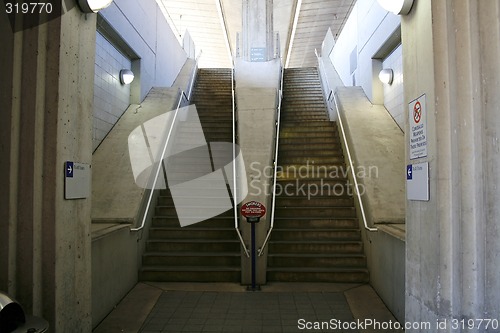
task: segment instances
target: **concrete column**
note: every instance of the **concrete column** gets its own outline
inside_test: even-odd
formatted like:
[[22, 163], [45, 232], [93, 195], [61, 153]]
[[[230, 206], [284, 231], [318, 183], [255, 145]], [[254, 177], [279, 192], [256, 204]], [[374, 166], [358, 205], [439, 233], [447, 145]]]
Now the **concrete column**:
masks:
[[0, 211], [2, 222], [0, 226], [0, 288], [15, 297], [23, 306], [27, 313], [41, 316], [49, 321], [52, 332], [91, 332], [91, 275], [90, 198], [70, 201], [64, 199], [64, 161], [72, 161], [91, 164], [92, 155], [92, 124], [96, 15], [85, 15], [73, 3], [70, 9], [60, 17], [32, 28], [13, 33], [6, 17], [0, 18], [0, 39], [4, 48], [0, 55], [2, 74], [0, 90], [0, 100], [2, 107], [0, 126], [0, 183], [2, 190], [0, 196]]
[[243, 58], [247, 61], [268, 61], [274, 59], [274, 50], [273, 13], [273, 0], [243, 0], [242, 17], [242, 42]]
[[[496, 319], [500, 317], [500, 295], [495, 291], [500, 289], [499, 253], [500, 249], [500, 209], [498, 205], [500, 198], [500, 153], [499, 144], [500, 122], [498, 115], [500, 76], [498, 61], [500, 57], [500, 1], [457, 0], [453, 1], [416, 1], [409, 15], [402, 18], [402, 33], [404, 53], [405, 99], [407, 103], [425, 93], [427, 97], [427, 121], [428, 157], [420, 160], [430, 162], [430, 202], [407, 201], [406, 322], [432, 322], [431, 332], [439, 331], [435, 321], [448, 319], [448, 327], [438, 332], [453, 332], [450, 319]], [[489, 331], [483, 326], [477, 331]], [[410, 132], [407, 128], [406, 143]]]

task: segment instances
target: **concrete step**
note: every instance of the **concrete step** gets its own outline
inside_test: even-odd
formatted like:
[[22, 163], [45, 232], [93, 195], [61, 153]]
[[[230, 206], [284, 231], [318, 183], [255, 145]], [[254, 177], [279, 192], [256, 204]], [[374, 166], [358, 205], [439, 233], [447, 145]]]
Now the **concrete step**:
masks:
[[[342, 191], [346, 185], [350, 185], [347, 178], [340, 177], [332, 178], [317, 178], [305, 177], [303, 178], [293, 178], [277, 179], [277, 185], [283, 188], [294, 189], [297, 187], [302, 187], [304, 183], [306, 188], [307, 187], [311, 188], [315, 187], [324, 187], [339, 188], [339, 192], [342, 188]], [[307, 206], [311, 206], [312, 201], [307, 202]], [[338, 196], [341, 194], [335, 193], [332, 195]], [[331, 195], [333, 194], [325, 194], [325, 196]]]
[[268, 259], [268, 264], [272, 267], [276, 269], [280, 267], [347, 267], [366, 268], [366, 257], [361, 254], [269, 254]]
[[[195, 217], [214, 216], [212, 215], [226, 208], [194, 205], [193, 206], [185, 207], [184, 208], [188, 209], [190, 213], [190, 216]], [[177, 213], [176, 209], [180, 209], [182, 207], [168, 206], [158, 206], [154, 209], [157, 216], [175, 216]], [[232, 209], [223, 213], [215, 216], [220, 217], [230, 217], [234, 215]]]
[[312, 198], [302, 197], [294, 197], [280, 196], [276, 198], [276, 207], [301, 207], [305, 206], [309, 204], [318, 207], [339, 207], [354, 206], [354, 200], [352, 197], [344, 196], [326, 196], [322, 197], [316, 196]]
[[369, 279], [359, 225], [353, 199], [348, 190], [344, 158], [336, 123], [328, 121], [328, 117], [318, 73], [314, 67], [306, 69], [285, 69], [284, 97], [282, 107], [278, 163], [279, 167], [277, 186], [281, 191], [276, 199], [275, 226], [269, 245], [268, 270], [267, 275], [268, 281], [304, 282], [342, 282], [365, 283]]
[[212, 253], [208, 252], [207, 253], [193, 252], [150, 252], [143, 255], [143, 265], [150, 266], [156, 265], [157, 266], [212, 266], [227, 267], [225, 266], [239, 267], [241, 263], [241, 256], [240, 252], [228, 253], [224, 253], [216, 252]]
[[275, 241], [271, 240], [269, 243], [269, 253], [276, 254], [284, 253], [289, 254], [293, 253], [300, 254], [354, 254], [363, 254], [363, 243], [360, 241], [337, 241], [335, 242], [327, 241]]
[[367, 269], [359, 268], [344, 269], [310, 268], [303, 268], [299, 267], [295, 268], [268, 268], [267, 276], [267, 280], [272, 282], [276, 281], [283, 282], [318, 282], [341, 283], [365, 283], [369, 282], [369, 274]]
[[335, 132], [331, 131], [320, 132], [310, 131], [300, 131], [288, 130], [282, 129], [280, 132], [280, 143], [282, 139], [295, 138], [302, 138], [306, 139], [311, 138], [327, 138], [338, 139], [338, 137]]
[[288, 127], [299, 127], [308, 128], [323, 127], [327, 127], [333, 130], [338, 132], [338, 129], [336, 123], [328, 120], [316, 121], [301, 122], [297, 122], [287, 121], [284, 125], [283, 123], [283, 127], [287, 128]]
[[360, 229], [321, 229], [317, 228], [311, 229], [284, 229], [274, 228], [272, 234], [272, 241], [327, 241], [331, 242], [340, 240], [341, 241], [360, 241], [361, 239]]
[[[146, 245], [146, 251], [143, 256], [143, 267], [140, 272], [140, 280], [183, 282], [239, 282], [241, 278], [241, 248], [234, 227], [234, 210], [230, 209], [215, 217], [181, 229], [176, 213], [180, 206], [175, 206], [169, 189], [161, 190]], [[196, 106], [205, 137], [208, 142], [221, 141], [232, 142], [233, 119], [232, 112], [231, 69], [199, 69], [192, 101]], [[217, 208], [221, 194], [227, 200], [228, 188], [225, 183], [217, 184], [206, 182], [202, 189], [185, 195], [193, 202], [192, 208], [187, 206], [193, 217], [214, 215], [225, 209]], [[168, 180], [186, 181], [199, 177], [207, 158], [203, 156], [178, 155], [169, 159]], [[179, 145], [182, 149], [183, 139], [189, 140], [198, 128], [185, 128], [179, 135]], [[205, 197], [204, 193], [209, 189], [210, 193]], [[173, 167], [171, 162], [177, 162]], [[194, 204], [200, 201], [204, 204]]]
[[337, 137], [328, 135], [327, 137], [305, 137], [301, 136], [291, 137], [290, 136], [286, 137], [282, 137], [280, 133], [279, 145], [280, 143], [280, 148], [289, 145], [301, 144], [306, 145], [323, 145], [321, 144], [328, 145], [339, 144], [339, 138]]
[[[298, 218], [312, 218], [314, 219], [336, 217], [334, 218], [351, 218], [356, 217], [356, 211], [354, 207], [300, 207], [297, 206], [293, 207], [277, 207], [275, 210], [275, 214], [281, 218], [293, 217]], [[314, 195], [311, 194], [310, 197], [314, 198]], [[305, 191], [307, 194], [307, 189]]]
[[283, 117], [282, 118], [283, 121], [309, 121], [323, 120], [327, 120], [326, 112], [325, 115], [317, 113], [319, 114], [305, 115], [294, 116], [292, 115], [287, 115]]
[[296, 157], [294, 156], [301, 157], [334, 157], [343, 156], [343, 155], [342, 151], [338, 150], [330, 149], [325, 150], [317, 149], [303, 150], [295, 149], [297, 150], [289, 149], [280, 149], [279, 152], [279, 157]]
[[161, 240], [149, 239], [146, 244], [146, 251], [149, 252], [234, 252], [232, 253], [240, 251], [240, 244], [237, 239], [231, 240], [219, 240], [215, 241], [211, 239], [193, 240], [185, 239], [177, 239]]
[[[221, 197], [223, 196], [218, 197], [211, 191], [203, 191], [207, 194], [202, 193], [192, 194], [194, 195], [187, 194], [184, 196], [178, 196], [179, 199], [190, 199], [194, 202], [203, 202], [204, 206], [212, 207], [217, 205], [223, 200], [227, 200], [227, 197]], [[168, 195], [162, 195], [158, 198], [157, 205], [160, 206], [174, 206], [174, 201], [171, 195]]]
[[357, 218], [300, 218], [296, 217], [292, 218], [288, 217], [275, 217], [275, 227], [283, 229], [286, 228], [298, 229], [305, 228], [337, 228], [354, 229], [359, 227], [359, 222]]
[[159, 240], [178, 239], [178, 240], [185, 239], [189, 239], [194, 240], [203, 239], [222, 240], [220, 239], [229, 240], [233, 240], [237, 237], [236, 232], [234, 228], [205, 228], [201, 227], [194, 229], [192, 228], [188, 229], [184, 228], [164, 227], [150, 227], [150, 233], [149, 237], [153, 240], [155, 239]]
[[140, 280], [143, 281], [168, 282], [232, 282], [237, 283], [241, 281], [241, 268], [225, 266], [217, 267], [211, 266], [207, 267], [199, 266], [186, 267], [154, 266], [143, 266], [140, 272]]
[[[234, 228], [234, 216], [223, 216], [221, 217], [215, 217], [183, 228], [186, 229], [207, 228]], [[180, 224], [177, 216], [162, 216], [158, 215], [153, 218], [152, 227], [176, 227], [180, 228]]]
[[[335, 139], [335, 138], [326, 143], [322, 142], [310, 143], [304, 143], [300, 141], [302, 140], [297, 140], [293, 143], [288, 143], [284, 144], [280, 142], [279, 148], [279, 152], [292, 151], [296, 148], [297, 150], [306, 152], [311, 151], [314, 155], [314, 151], [341, 150], [341, 146], [340, 141]], [[342, 153], [342, 151], [339, 152]]]
[[319, 165], [320, 164], [338, 164], [344, 162], [344, 161], [343, 157], [339, 156], [340, 157], [316, 157], [312, 158], [308, 157], [296, 157], [280, 156], [279, 159], [280, 159], [280, 163], [287, 164], [308, 164], [306, 163], [312, 164], [314, 163]]

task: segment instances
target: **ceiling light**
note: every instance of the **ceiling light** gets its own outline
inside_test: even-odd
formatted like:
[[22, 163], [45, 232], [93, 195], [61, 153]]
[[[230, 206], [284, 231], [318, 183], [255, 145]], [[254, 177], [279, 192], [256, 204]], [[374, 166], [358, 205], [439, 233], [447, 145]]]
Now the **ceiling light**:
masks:
[[131, 70], [127, 69], [122, 69], [120, 72], [120, 81], [123, 85], [127, 85], [131, 83], [134, 79], [134, 74]]
[[78, 0], [78, 4], [83, 12], [86, 13], [96, 13], [101, 10], [109, 6], [110, 6], [113, 1], [114, 0]]
[[386, 84], [391, 85], [393, 81], [394, 73], [393, 75], [393, 70], [389, 68], [385, 69], [382, 69], [379, 74], [379, 79], [382, 83]]
[[414, 0], [377, 0], [380, 5], [386, 10], [391, 12], [397, 15], [407, 15], [410, 11], [412, 7]]

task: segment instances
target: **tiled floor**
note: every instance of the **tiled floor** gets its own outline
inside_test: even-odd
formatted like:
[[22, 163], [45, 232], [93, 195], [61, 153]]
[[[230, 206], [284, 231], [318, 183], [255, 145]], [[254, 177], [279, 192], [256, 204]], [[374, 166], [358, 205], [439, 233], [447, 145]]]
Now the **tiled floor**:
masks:
[[256, 292], [246, 291], [244, 286], [225, 284], [196, 284], [140, 283], [96, 329], [94, 333], [133, 332], [147, 333], [204, 332], [230, 332], [234, 333], [253, 332], [373, 332], [377, 330], [351, 328], [343, 330], [342, 325], [353, 324], [359, 319], [372, 318], [381, 322], [396, 321], [369, 285], [330, 284], [279, 284], [263, 287], [262, 291]]

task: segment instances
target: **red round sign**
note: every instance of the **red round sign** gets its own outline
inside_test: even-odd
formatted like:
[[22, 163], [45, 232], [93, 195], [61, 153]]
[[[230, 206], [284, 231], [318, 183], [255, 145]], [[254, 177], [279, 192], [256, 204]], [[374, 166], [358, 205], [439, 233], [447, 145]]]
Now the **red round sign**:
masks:
[[262, 217], [266, 214], [266, 210], [265, 206], [261, 203], [256, 201], [251, 201], [242, 205], [240, 210], [242, 215], [243, 216], [247, 218], [258, 218]]
[[414, 110], [413, 115], [415, 123], [418, 124], [420, 121], [422, 117], [422, 110], [421, 103], [418, 101], [417, 101], [414, 106]]

